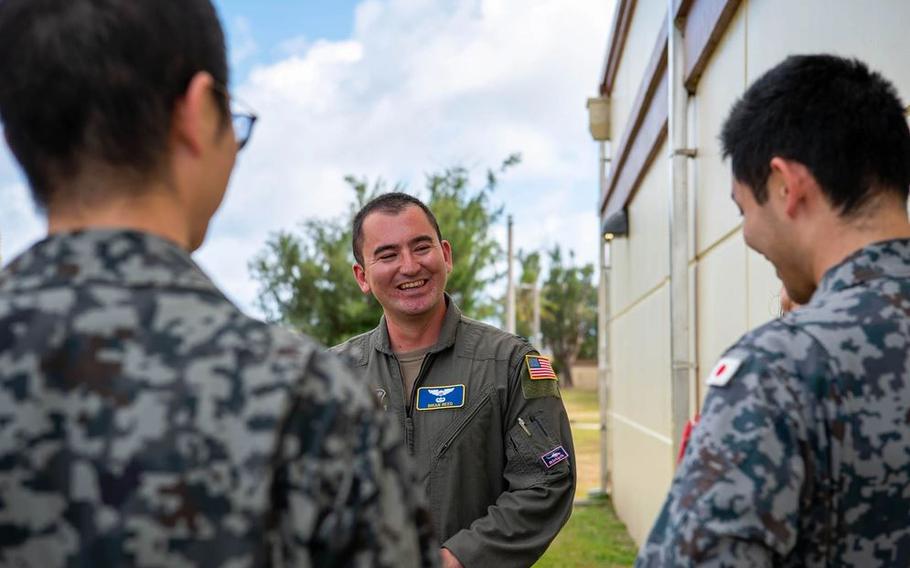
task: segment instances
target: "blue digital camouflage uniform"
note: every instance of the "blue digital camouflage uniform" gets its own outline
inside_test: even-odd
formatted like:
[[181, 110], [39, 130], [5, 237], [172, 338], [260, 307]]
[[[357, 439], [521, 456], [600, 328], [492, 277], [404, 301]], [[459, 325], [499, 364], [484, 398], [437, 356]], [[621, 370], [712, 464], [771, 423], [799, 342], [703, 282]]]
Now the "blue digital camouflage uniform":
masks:
[[910, 240], [894, 240], [865, 247], [826, 273], [809, 305], [746, 334], [724, 357], [742, 363], [727, 384], [709, 388], [702, 414], [663, 509], [639, 557], [637, 566], [707, 566], [910, 566], [910, 344]]
[[387, 428], [365, 383], [305, 337], [248, 318], [235, 308], [180, 248], [155, 236], [129, 231], [99, 230], [52, 236], [38, 243], [0, 273], [0, 566], [49, 568], [61, 566], [391, 566], [435, 564], [438, 552], [424, 508], [410, 488], [414, 482], [397, 428]]

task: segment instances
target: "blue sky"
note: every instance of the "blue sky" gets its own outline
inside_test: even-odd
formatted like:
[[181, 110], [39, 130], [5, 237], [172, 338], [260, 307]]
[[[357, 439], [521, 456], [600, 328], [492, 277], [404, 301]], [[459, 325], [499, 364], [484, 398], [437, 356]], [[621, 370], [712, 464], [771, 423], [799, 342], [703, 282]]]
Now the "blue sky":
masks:
[[[274, 230], [292, 229], [305, 219], [341, 215], [353, 195], [342, 179], [348, 174], [404, 182], [410, 192], [421, 195], [425, 173], [458, 164], [477, 172], [478, 185], [484, 171], [515, 151], [523, 154], [523, 163], [504, 177], [493, 198], [515, 217], [516, 247], [528, 250], [560, 246], [576, 250], [578, 260], [594, 262], [597, 257], [597, 150], [587, 131], [586, 98], [597, 93], [613, 2], [597, 0], [282, 0], [215, 0], [227, 34], [234, 93], [261, 115], [250, 143], [240, 155], [224, 203], [211, 224], [206, 242], [194, 257], [237, 304], [255, 313], [256, 287], [246, 267]], [[5, 148], [0, 151], [0, 234], [3, 263], [43, 235], [44, 224], [31, 207], [24, 184]], [[495, 228], [495, 237], [505, 240], [505, 225]]]
[[354, 10], [361, 0], [288, 0], [251, 2], [247, 0], [215, 0], [215, 4], [226, 30], [229, 48], [236, 54], [238, 46], [254, 52], [245, 51], [232, 68], [234, 84], [243, 80], [255, 64], [266, 64], [275, 62], [285, 55], [278, 47], [302, 38], [314, 41], [318, 39], [331, 40], [340, 40], [350, 36], [354, 21]]
[[260, 33], [273, 44], [302, 35], [308, 37], [335, 40], [349, 37], [353, 24], [353, 11], [360, 0], [289, 0], [265, 2], [251, 2], [247, 0], [216, 0], [215, 5], [224, 21], [230, 21], [233, 17], [240, 16], [246, 18], [251, 24], [255, 32]]

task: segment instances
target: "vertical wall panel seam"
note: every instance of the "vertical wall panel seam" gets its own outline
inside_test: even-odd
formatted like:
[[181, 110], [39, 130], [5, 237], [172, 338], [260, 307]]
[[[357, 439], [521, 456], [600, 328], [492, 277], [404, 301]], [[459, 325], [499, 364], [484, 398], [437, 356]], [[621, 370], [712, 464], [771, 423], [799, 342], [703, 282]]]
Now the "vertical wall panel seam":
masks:
[[[744, 0], [744, 36], [743, 55], [744, 59], [743, 64], [744, 73], [743, 82], [743, 93], [748, 85], [749, 69], [748, 71], [749, 51], [749, 16], [750, 4], [749, 0]], [[745, 318], [747, 330], [752, 328], [752, 319], [750, 316], [750, 306], [752, 302], [751, 281], [751, 266], [748, 248], [744, 243], [746, 287]]]

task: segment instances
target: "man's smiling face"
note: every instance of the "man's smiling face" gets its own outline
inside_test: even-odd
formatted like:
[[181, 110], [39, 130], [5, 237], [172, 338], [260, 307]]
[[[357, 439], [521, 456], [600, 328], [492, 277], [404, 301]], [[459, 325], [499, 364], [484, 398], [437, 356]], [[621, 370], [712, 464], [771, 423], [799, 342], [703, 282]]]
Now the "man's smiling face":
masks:
[[372, 293], [382, 306], [387, 317], [397, 319], [418, 317], [431, 313], [444, 303], [444, 293], [448, 274], [452, 268], [452, 253], [448, 241], [440, 241], [432, 224], [422, 210], [416, 206], [408, 206], [398, 214], [387, 213], [380, 210], [369, 214], [364, 220], [362, 254], [364, 262], [354, 266], [354, 273], [361, 290], [365, 293]]

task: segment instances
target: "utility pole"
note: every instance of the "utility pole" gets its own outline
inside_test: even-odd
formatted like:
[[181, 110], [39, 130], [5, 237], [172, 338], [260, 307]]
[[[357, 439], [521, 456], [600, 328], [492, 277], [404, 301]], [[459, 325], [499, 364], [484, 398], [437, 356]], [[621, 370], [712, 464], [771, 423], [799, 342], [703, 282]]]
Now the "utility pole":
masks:
[[513, 219], [510, 214], [507, 219], [507, 277], [506, 310], [506, 326], [508, 333], [516, 333], [516, 303], [513, 267], [514, 252], [513, 247]]
[[538, 283], [519, 283], [516, 289], [523, 290], [530, 290], [532, 295], [532, 305], [533, 313], [531, 337], [529, 338], [534, 346], [541, 350], [543, 349], [543, 342], [541, 326], [541, 292]]

